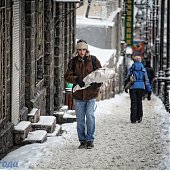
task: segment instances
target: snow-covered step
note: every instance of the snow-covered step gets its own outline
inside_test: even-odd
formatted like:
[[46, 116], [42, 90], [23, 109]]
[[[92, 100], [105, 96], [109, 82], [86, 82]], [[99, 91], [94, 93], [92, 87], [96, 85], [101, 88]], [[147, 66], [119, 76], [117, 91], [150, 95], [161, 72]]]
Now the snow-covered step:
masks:
[[60, 111], [63, 111], [64, 112], [68, 111], [68, 106], [67, 105], [63, 105], [60, 109]]
[[53, 133], [47, 133], [47, 137], [52, 137], [60, 135], [62, 131], [61, 130], [61, 125], [57, 124], [56, 125], [55, 129]]
[[66, 113], [70, 115], [76, 115], [75, 110], [68, 110]]
[[16, 144], [20, 144], [27, 136], [30, 131], [32, 131], [31, 122], [27, 121], [23, 121], [19, 122], [15, 127], [14, 125], [14, 143]]
[[56, 117], [56, 122], [61, 125], [61, 124], [66, 123], [71, 123], [76, 121], [76, 117], [75, 112], [74, 110], [69, 110], [65, 112], [60, 111], [56, 112], [55, 111], [53, 115]]
[[71, 123], [76, 122], [76, 118], [75, 111], [68, 110], [63, 116], [64, 123]]
[[73, 128], [76, 128], [76, 123], [65, 123], [61, 125], [62, 136], [64, 133], [66, 134], [70, 132], [70, 130], [71, 132]]
[[62, 111], [55, 111], [53, 115], [54, 117], [55, 115], [57, 124], [62, 124], [63, 120], [64, 112]]
[[30, 121], [32, 123], [37, 123], [39, 121], [40, 117], [40, 109], [35, 108], [34, 107], [28, 115], [28, 121]]
[[24, 139], [22, 143], [23, 144], [38, 143], [42, 143], [47, 140], [47, 132], [44, 130], [37, 130], [35, 131], [29, 132], [27, 138]]
[[49, 133], [53, 133], [55, 129], [56, 125], [56, 117], [54, 116], [40, 116], [40, 120], [36, 123], [32, 123], [32, 128], [35, 130], [46, 130], [48, 134]]

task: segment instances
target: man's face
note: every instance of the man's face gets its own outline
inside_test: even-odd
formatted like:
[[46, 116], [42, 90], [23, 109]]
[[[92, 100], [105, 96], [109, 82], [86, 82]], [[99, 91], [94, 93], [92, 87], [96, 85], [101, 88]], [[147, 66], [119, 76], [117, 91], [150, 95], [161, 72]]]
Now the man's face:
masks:
[[79, 56], [82, 57], [84, 57], [86, 53], [87, 50], [85, 49], [78, 49], [77, 51]]

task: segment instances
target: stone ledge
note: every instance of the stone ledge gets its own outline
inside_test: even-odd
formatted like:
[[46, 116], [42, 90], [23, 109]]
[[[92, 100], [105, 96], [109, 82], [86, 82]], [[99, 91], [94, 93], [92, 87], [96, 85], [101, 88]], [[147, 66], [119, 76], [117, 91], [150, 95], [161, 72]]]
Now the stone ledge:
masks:
[[57, 111], [59, 112], [54, 112], [53, 116], [57, 117], [56, 118], [56, 121], [58, 124], [62, 124], [63, 120], [63, 118], [64, 112], [62, 111]]
[[32, 123], [37, 123], [39, 121], [40, 117], [40, 110], [36, 108], [33, 108], [29, 114], [28, 115], [28, 121], [30, 121]]
[[47, 133], [47, 137], [50, 137], [59, 136], [61, 133], [62, 132], [61, 127], [59, 124], [56, 124], [56, 127], [53, 133]]
[[63, 105], [60, 109], [60, 111], [63, 111], [64, 112], [68, 111], [68, 106], [67, 105]]
[[39, 122], [35, 123], [32, 123], [32, 128], [35, 130], [46, 130], [48, 134], [49, 133], [53, 133], [55, 129], [56, 125], [56, 118], [53, 116], [40, 116], [40, 118]]
[[56, 122], [61, 125], [61, 124], [66, 123], [71, 123], [76, 122], [76, 118], [75, 111], [73, 110], [68, 110], [68, 111], [64, 113], [65, 112], [57, 111], [59, 112], [54, 112], [54, 116], [56, 117]]
[[47, 132], [44, 130], [35, 130], [37, 131], [29, 132], [27, 138], [24, 139], [22, 143], [23, 144], [38, 143], [42, 143], [47, 140]]
[[20, 144], [27, 136], [30, 131], [32, 131], [31, 122], [27, 121], [23, 121], [19, 122], [15, 127], [14, 125], [14, 132], [13, 130], [14, 136], [14, 143], [16, 144]]

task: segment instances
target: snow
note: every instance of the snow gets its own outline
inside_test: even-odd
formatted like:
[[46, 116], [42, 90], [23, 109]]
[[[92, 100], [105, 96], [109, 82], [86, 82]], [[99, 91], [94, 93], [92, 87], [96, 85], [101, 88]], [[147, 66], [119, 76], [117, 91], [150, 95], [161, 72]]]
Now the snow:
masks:
[[76, 116], [74, 115], [70, 115], [72, 114], [65, 113], [63, 117], [64, 118], [76, 118]]
[[83, 25], [83, 28], [85, 26], [89, 27], [89, 25], [92, 26], [92, 25], [96, 27], [97, 26], [109, 27], [113, 27], [115, 23], [109, 20], [104, 20], [94, 19], [86, 18], [83, 16], [77, 16], [77, 20], [76, 21], [78, 25]]
[[47, 170], [55, 169], [60, 170], [67, 169], [74, 170], [78, 169], [83, 170], [100, 170], [104, 169], [127, 170], [145, 169], [146, 170], [158, 170], [162, 169], [166, 170], [170, 169], [170, 158], [169, 160], [170, 152], [170, 137], [169, 132], [170, 118], [170, 114], [165, 110], [161, 100], [156, 96], [152, 95], [151, 101], [145, 100], [143, 102], [143, 107], [144, 115], [142, 123], [135, 124], [131, 124], [129, 119], [130, 103], [129, 94], [123, 93], [118, 95], [113, 98], [97, 102], [97, 107], [95, 112], [96, 122], [96, 130], [94, 142], [95, 146], [92, 150], [80, 149], [77, 148], [79, 144], [76, 131], [76, 123], [63, 124], [62, 127], [63, 132], [62, 136], [56, 136], [48, 137], [46, 142], [41, 144], [37, 143], [23, 146], [11, 152], [1, 160], [1, 166], [4, 161], [8, 162], [13, 161], [18, 161], [18, 167], [12, 169], [23, 170]]
[[29, 126], [31, 126], [31, 122], [27, 121], [23, 121], [21, 122], [16, 126], [14, 126], [14, 130], [20, 131], [24, 130]]
[[37, 108], [33, 108], [29, 114], [27, 115], [30, 116], [34, 116], [35, 114], [38, 110]]
[[44, 125], [52, 125], [55, 120], [56, 120], [55, 116], [40, 116], [40, 120], [36, 123], [31, 123], [34, 124], [39, 125], [37, 124]]
[[111, 21], [115, 18], [117, 14], [121, 12], [122, 9], [121, 8], [117, 8], [116, 10], [112, 12], [108, 19], [109, 20]]
[[126, 47], [126, 54], [132, 54], [132, 48], [130, 47]]
[[116, 49], [102, 49], [95, 47], [91, 45], [88, 45], [88, 50], [89, 50], [91, 55], [95, 55], [100, 61], [102, 66], [108, 65], [109, 63], [110, 58], [114, 57], [116, 54]]
[[91, 16], [88, 18], [87, 18], [84, 16], [77, 16], [76, 21], [78, 25], [81, 25], [89, 27], [90, 24], [91, 26], [94, 25], [95, 27], [98, 26], [109, 27], [113, 27], [115, 25], [115, 21], [114, 23], [113, 21], [117, 14], [118, 13], [121, 11], [121, 8], [117, 8], [117, 10], [113, 11], [107, 20], [107, 18], [101, 19], [103, 18], [98, 18], [98, 16]]
[[116, 66], [118, 70], [119, 66], [123, 64], [124, 56], [120, 56], [118, 62]]
[[31, 141], [36, 140], [42, 140], [42, 137], [43, 139], [45, 135], [46, 137], [47, 133], [45, 130], [35, 130], [37, 131], [29, 132], [27, 139], [26, 139], [23, 141], [28, 141], [33, 140]]
[[64, 115], [64, 112], [62, 111], [55, 111], [54, 114], [55, 116], [55, 114], [58, 115]]

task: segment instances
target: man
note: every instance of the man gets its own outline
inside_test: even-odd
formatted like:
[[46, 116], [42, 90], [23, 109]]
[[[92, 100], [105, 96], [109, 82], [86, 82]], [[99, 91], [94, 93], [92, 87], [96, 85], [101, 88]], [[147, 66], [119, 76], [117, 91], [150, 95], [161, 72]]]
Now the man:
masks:
[[[93, 82], [90, 86], [85, 89], [75, 91], [73, 94], [75, 110], [76, 114], [77, 126], [78, 140], [79, 138], [80, 144], [79, 149], [85, 148], [90, 149], [94, 147], [94, 141], [95, 123], [94, 108], [96, 100], [97, 95], [98, 97], [99, 88], [101, 85], [101, 83], [97, 83]], [[85, 86], [85, 81], [84, 83], [83, 79], [94, 70], [94, 66], [92, 58], [94, 58], [94, 56], [92, 57], [89, 53], [88, 48], [88, 44], [83, 40], [79, 40], [77, 43], [76, 47], [76, 51], [77, 53], [75, 57], [70, 60], [68, 64], [68, 68], [64, 76], [66, 81], [73, 84], [73, 88], [78, 84], [81, 88]], [[101, 68], [102, 67], [100, 62], [95, 56], [95, 69]]]
[[[145, 69], [146, 69], [149, 80], [151, 86], [152, 86], [152, 82], [155, 76], [153, 68], [151, 66], [150, 61], [146, 61]], [[151, 100], [151, 94], [146, 92], [147, 96], [147, 99], [150, 100]]]
[[[130, 107], [131, 111], [130, 117], [131, 123], [139, 123], [142, 121], [143, 113], [142, 98], [146, 87], [147, 92], [151, 93], [151, 88], [147, 74], [146, 70], [141, 62], [141, 57], [139, 56], [132, 56], [132, 58], [134, 62], [130, 68], [129, 68], [125, 82], [126, 85], [129, 75], [133, 73], [134, 77], [135, 75], [135, 80], [131, 87], [130, 86], [130, 91], [131, 109]], [[124, 91], [127, 93], [127, 90]]]

